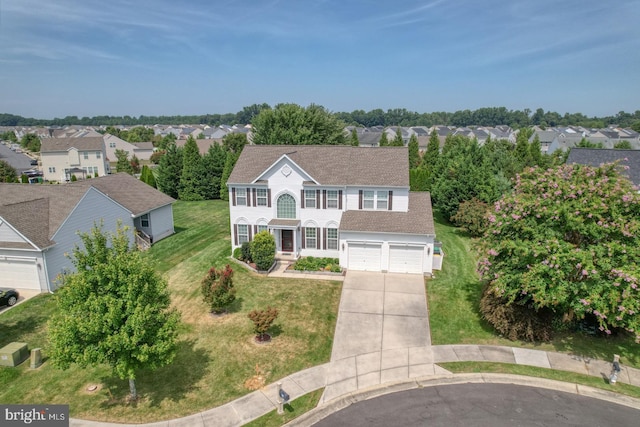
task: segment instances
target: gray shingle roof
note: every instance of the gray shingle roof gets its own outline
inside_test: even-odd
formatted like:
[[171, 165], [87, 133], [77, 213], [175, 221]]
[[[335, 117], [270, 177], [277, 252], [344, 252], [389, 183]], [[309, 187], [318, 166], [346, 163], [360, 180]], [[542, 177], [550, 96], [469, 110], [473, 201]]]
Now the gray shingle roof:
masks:
[[611, 163], [619, 160], [622, 165], [627, 165], [629, 169], [621, 172], [628, 177], [635, 185], [640, 186], [640, 150], [599, 149], [581, 148], [572, 148], [567, 159], [567, 164], [580, 164], [598, 167], [605, 163]]
[[429, 235], [435, 235], [435, 227], [434, 225], [430, 193], [426, 192], [409, 192], [409, 207], [408, 212], [378, 211], [353, 210], [345, 211], [342, 215], [340, 223], [340, 231], [361, 232], [374, 232], [395, 233]]
[[[139, 216], [151, 210], [174, 202], [175, 200], [131, 176], [127, 174], [116, 174], [103, 177], [61, 185], [36, 185], [0, 183], [0, 216], [4, 219], [38, 247], [45, 248], [54, 244], [52, 237], [91, 186], [105, 194], [128, 210], [135, 216]], [[0, 242], [0, 247], [8, 247], [6, 243]]]
[[246, 145], [243, 150], [228, 180], [229, 184], [242, 184], [251, 183], [285, 154], [321, 185], [368, 185], [409, 187], [409, 177], [408, 152], [406, 147], [383, 147], [377, 148], [342, 146], [296, 145]]
[[41, 142], [41, 152], [52, 152], [67, 151], [71, 148], [75, 148], [81, 151], [86, 151], [90, 150], [95, 151], [103, 151], [104, 147], [104, 140], [102, 135], [98, 137], [63, 138], [43, 138]]

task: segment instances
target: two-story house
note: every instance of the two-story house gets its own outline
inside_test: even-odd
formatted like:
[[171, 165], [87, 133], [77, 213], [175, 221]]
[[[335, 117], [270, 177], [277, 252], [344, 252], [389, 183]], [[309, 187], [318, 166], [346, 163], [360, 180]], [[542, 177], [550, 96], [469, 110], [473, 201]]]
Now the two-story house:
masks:
[[103, 176], [109, 173], [104, 140], [102, 136], [96, 137], [58, 138], [43, 138], [41, 145], [41, 161], [44, 180], [52, 181], [69, 181], [73, 175], [80, 179], [88, 177]]
[[251, 240], [256, 233], [267, 230], [275, 236], [278, 255], [331, 257], [338, 258], [343, 269], [431, 274], [433, 269], [435, 231], [429, 193], [409, 191], [408, 150], [404, 147], [383, 147], [374, 149], [362, 147], [340, 146], [273, 146], [247, 145], [243, 150], [228, 181], [232, 245], [234, 249]]

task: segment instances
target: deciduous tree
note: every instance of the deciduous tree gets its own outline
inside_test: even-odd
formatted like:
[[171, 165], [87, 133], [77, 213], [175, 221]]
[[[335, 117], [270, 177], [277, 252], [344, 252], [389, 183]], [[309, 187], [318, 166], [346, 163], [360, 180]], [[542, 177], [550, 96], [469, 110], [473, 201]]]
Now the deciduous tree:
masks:
[[17, 182], [17, 173], [16, 169], [11, 166], [10, 164], [3, 160], [0, 160], [0, 182], [4, 182], [9, 183]]
[[166, 283], [155, 271], [148, 261], [143, 259], [138, 251], [131, 249], [128, 230], [120, 226], [115, 234], [103, 232], [98, 226], [89, 233], [80, 235], [83, 248], [77, 246], [73, 251], [73, 263], [76, 273], [65, 276], [64, 285], [56, 294], [58, 310], [49, 322], [50, 354], [55, 366], [66, 369], [75, 363], [83, 367], [102, 364], [108, 364], [119, 378], [129, 380], [130, 398], [138, 398], [135, 384], [136, 372], [142, 369], [155, 369], [173, 362], [176, 345], [176, 331], [179, 321], [179, 314], [170, 307], [170, 299]]
[[214, 267], [210, 268], [207, 274], [201, 283], [201, 290], [205, 303], [207, 303], [213, 313], [220, 314], [235, 300], [235, 289], [233, 285], [233, 271], [228, 264], [224, 269], [219, 270]]
[[622, 328], [632, 332], [640, 339], [640, 239], [640, 195], [628, 179], [621, 177], [618, 166], [611, 164], [596, 168], [579, 165], [566, 165], [542, 171], [538, 168], [526, 169], [517, 179], [514, 191], [495, 204], [495, 209], [489, 217], [489, 227], [483, 241], [486, 245], [478, 268], [487, 285], [487, 291], [500, 298], [505, 305], [529, 306], [534, 310], [551, 309], [559, 319], [572, 320], [590, 317], [599, 323], [600, 330], [608, 334], [615, 328]]

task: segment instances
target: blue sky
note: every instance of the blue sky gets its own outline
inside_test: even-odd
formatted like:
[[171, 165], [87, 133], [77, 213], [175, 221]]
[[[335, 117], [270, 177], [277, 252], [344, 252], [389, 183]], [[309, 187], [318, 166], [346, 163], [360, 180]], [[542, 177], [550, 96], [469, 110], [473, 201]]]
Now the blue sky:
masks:
[[315, 102], [333, 111], [403, 108], [416, 112], [451, 111], [499, 106], [515, 109], [530, 108], [601, 116], [640, 109], [640, 0], [547, 0], [320, 1], [113, 0], [0, 0], [0, 112], [40, 118], [106, 115], [178, 115], [237, 112], [250, 104], [292, 102], [305, 106]]

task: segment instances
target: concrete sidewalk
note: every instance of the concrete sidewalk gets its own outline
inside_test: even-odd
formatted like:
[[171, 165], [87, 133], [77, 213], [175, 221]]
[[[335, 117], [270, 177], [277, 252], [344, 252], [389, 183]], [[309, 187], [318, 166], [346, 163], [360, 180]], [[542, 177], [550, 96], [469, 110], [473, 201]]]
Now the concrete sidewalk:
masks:
[[[443, 384], [449, 383], [464, 374], [454, 375], [436, 365], [440, 363], [458, 361], [477, 361], [498, 362], [541, 367], [557, 370], [574, 372], [600, 378], [605, 382], [611, 372], [611, 362], [574, 355], [511, 347], [472, 345], [445, 345], [409, 348], [405, 351], [388, 350], [354, 356], [308, 369], [291, 375], [281, 380], [283, 387], [290, 395], [292, 400], [312, 391], [333, 385], [333, 396], [328, 396], [320, 406], [360, 391], [364, 391], [374, 386], [418, 379]], [[272, 384], [262, 389], [219, 407], [190, 416], [146, 425], [150, 427], [187, 427], [240, 426], [276, 409], [276, 385]], [[358, 381], [357, 363], [371, 360], [380, 360], [380, 381]], [[640, 369], [623, 366], [618, 381], [640, 387]], [[95, 422], [71, 419], [70, 426], [105, 427], [122, 427], [122, 424]]]

